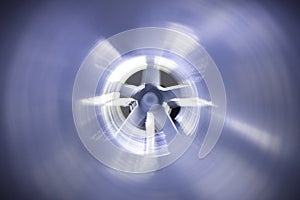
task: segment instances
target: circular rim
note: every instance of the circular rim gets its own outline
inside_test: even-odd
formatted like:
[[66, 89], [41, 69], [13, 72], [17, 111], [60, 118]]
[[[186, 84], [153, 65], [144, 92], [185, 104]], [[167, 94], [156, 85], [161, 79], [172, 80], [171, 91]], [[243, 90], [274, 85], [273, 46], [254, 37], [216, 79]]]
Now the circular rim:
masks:
[[[120, 171], [135, 173], [142, 173], [151, 172], [170, 165], [182, 155], [192, 143], [197, 131], [198, 127], [193, 129], [193, 134], [188, 135], [178, 133], [168, 146], [169, 154], [159, 156], [155, 156], [146, 154], [141, 155], [126, 151], [114, 145], [104, 132], [97, 119], [99, 114], [96, 110], [94, 106], [88, 106], [81, 102], [84, 100], [95, 96], [100, 79], [111, 64], [128, 52], [140, 49], [158, 49], [163, 51], [167, 51], [182, 58], [192, 65], [195, 70], [183, 72], [194, 81], [204, 81], [207, 86], [211, 101], [211, 111], [210, 124], [199, 154], [200, 158], [206, 156], [211, 150], [217, 141], [219, 137], [224, 124], [226, 108], [226, 99], [223, 81], [217, 68], [213, 61], [203, 47], [191, 37], [187, 35], [174, 30], [163, 28], [148, 27], [129, 30], [113, 36], [97, 44], [88, 55], [83, 62], [77, 74], [74, 85], [72, 98], [74, 122], [80, 138], [87, 149], [95, 158], [107, 166]], [[202, 107], [199, 103], [199, 109]]]

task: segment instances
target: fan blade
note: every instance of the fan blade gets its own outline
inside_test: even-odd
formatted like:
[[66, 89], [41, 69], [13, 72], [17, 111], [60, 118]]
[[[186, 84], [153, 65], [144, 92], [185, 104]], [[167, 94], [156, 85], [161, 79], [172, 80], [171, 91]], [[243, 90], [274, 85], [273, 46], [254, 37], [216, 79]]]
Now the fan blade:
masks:
[[135, 92], [137, 88], [137, 86], [128, 84], [122, 84], [121, 87], [120, 91], [120, 95], [123, 97], [131, 97]]
[[122, 107], [128, 106], [132, 102], [136, 100], [132, 98], [119, 98], [119, 93], [114, 92], [114, 93], [105, 94], [100, 96], [91, 97], [91, 98], [82, 99], [81, 102], [81, 103], [86, 105], [101, 106], [105, 105], [114, 106], [124, 106]]
[[136, 106], [128, 116], [126, 120], [127, 121], [131, 123], [132, 124], [137, 127], [142, 125], [144, 123], [146, 116], [145, 112], [138, 106]]
[[165, 87], [167, 88], [162, 87], [158, 87], [164, 94], [165, 98], [166, 96], [166, 101], [167, 101], [173, 98], [178, 97], [182, 97], [180, 98], [187, 97], [189, 94], [189, 89], [192, 87], [188, 85], [173, 85], [175, 86]]
[[143, 83], [147, 84], [160, 85], [160, 72], [158, 68], [152, 65], [148, 65], [146, 69], [143, 71], [142, 80]]
[[133, 131], [131, 126], [139, 127], [137, 126], [141, 126], [144, 121], [146, 116], [144, 112], [137, 106], [136, 106], [128, 116], [126, 119], [119, 128], [114, 136], [116, 137], [120, 132], [122, 129], [124, 132]]
[[104, 94], [100, 96], [91, 97], [89, 98], [83, 99], [80, 101], [82, 104], [89, 105], [103, 105], [110, 101], [112, 101], [112, 100], [120, 97], [119, 93], [115, 92], [111, 92], [113, 93]]
[[130, 103], [136, 100], [132, 98], [116, 98], [118, 99], [114, 99], [106, 103], [105, 105], [114, 106], [120, 106], [124, 107], [129, 106]]
[[178, 131], [175, 125], [170, 117], [164, 108], [160, 105], [155, 105], [151, 110], [151, 111], [155, 117], [155, 124], [158, 130], [162, 130], [166, 136], [174, 135], [178, 133]]
[[153, 113], [149, 112], [147, 112], [146, 125], [146, 141], [145, 149], [147, 153], [151, 153], [155, 151], [155, 124], [154, 117]]
[[184, 85], [184, 84], [182, 85], [176, 85], [163, 88], [165, 87], [163, 87], [159, 88], [162, 90], [160, 91], [165, 91], [165, 92], [169, 91], [173, 91], [171, 92], [176, 93], [184, 91], [186, 89], [192, 87], [188, 85]]
[[196, 98], [176, 98], [172, 99], [167, 103], [175, 103], [179, 106], [184, 107], [203, 107], [208, 106], [215, 107], [217, 106], [210, 101], [205, 100], [198, 97], [194, 97]]

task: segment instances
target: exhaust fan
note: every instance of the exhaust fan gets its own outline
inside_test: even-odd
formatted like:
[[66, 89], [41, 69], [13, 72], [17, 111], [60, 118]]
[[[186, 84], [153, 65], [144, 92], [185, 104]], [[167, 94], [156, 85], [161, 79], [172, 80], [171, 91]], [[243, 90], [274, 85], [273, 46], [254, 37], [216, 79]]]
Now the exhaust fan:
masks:
[[77, 74], [73, 90], [73, 113], [75, 124], [81, 140], [89, 152], [98, 160], [109, 167], [121, 171], [133, 173], [144, 173], [157, 170], [169, 165], [179, 158], [191, 144], [196, 135], [200, 132], [200, 125], [203, 120], [209, 122], [205, 137], [199, 152], [199, 158], [204, 158], [212, 149], [218, 140], [224, 124], [226, 108], [226, 101], [224, 85], [218, 69], [206, 51], [197, 41], [194, 37], [176, 30], [164, 28], [147, 27], [130, 30], [120, 33], [98, 43], [91, 51], [83, 62]]

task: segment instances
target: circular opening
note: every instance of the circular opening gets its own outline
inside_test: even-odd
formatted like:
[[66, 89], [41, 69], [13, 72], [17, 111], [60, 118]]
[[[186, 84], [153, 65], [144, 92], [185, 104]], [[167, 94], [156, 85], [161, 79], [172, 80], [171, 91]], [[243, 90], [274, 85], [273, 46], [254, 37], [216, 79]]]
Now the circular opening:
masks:
[[[165, 88], [166, 87], [174, 86], [179, 84], [179, 81], [173, 76], [172, 75], [160, 70], [160, 86]], [[140, 85], [140, 84], [142, 80], [142, 75], [143, 71], [141, 70], [131, 75], [125, 82], [125, 84], [134, 85], [136, 86]], [[181, 109], [180, 106], [178, 106], [171, 109], [169, 115], [171, 117], [172, 121], [175, 121], [175, 119], [180, 112]], [[122, 113], [125, 118], [127, 118], [129, 114], [130, 114], [134, 107], [132, 106], [127, 106], [125, 107], [120, 107]], [[145, 124], [144, 124], [140, 127], [143, 131], [145, 128]], [[156, 98], [158, 97], [155, 94]]]

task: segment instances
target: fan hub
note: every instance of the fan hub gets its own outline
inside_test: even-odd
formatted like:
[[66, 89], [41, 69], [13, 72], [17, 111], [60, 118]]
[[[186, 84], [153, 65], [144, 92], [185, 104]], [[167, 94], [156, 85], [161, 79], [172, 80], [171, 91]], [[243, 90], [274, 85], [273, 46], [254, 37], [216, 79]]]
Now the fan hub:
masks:
[[154, 92], [149, 92], [145, 93], [141, 99], [140, 104], [140, 105], [144, 111], [149, 111], [153, 105], [159, 104], [159, 100], [157, 96]]
[[163, 96], [159, 89], [155, 86], [151, 84], [146, 84], [144, 88], [140, 91], [136, 93], [133, 97], [134, 98], [137, 100], [138, 100], [139, 105], [144, 112], [148, 112], [152, 107], [153, 106], [159, 104], [160, 106], [163, 102]]

